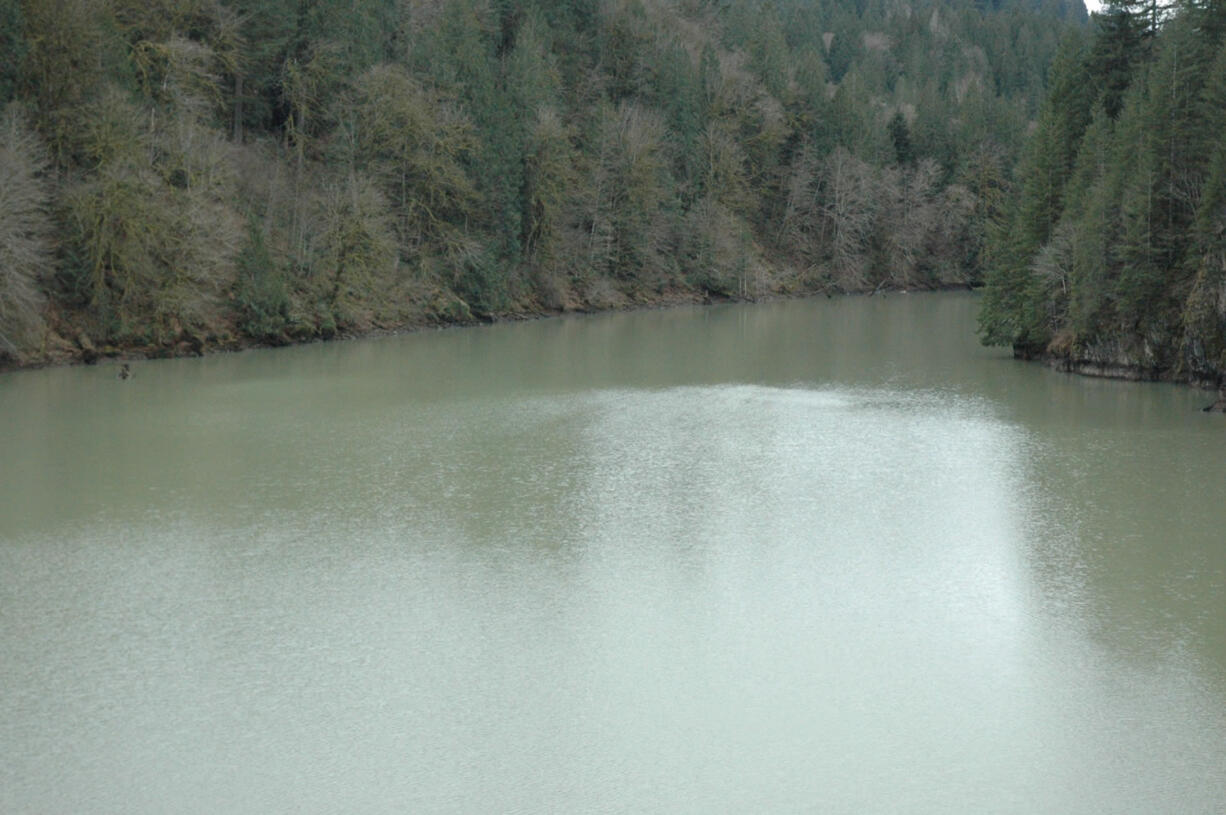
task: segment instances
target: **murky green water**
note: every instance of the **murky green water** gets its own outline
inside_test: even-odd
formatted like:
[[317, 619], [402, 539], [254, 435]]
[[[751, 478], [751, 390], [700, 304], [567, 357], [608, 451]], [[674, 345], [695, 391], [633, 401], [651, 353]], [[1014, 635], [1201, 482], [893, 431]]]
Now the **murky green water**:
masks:
[[1226, 420], [1197, 411], [1208, 397], [1190, 389], [1069, 378], [975, 345], [973, 296], [944, 295], [792, 302], [591, 317], [139, 365], [125, 383], [107, 366], [0, 376], [0, 811], [7, 813], [529, 812], [794, 813], [1218, 813], [1226, 811]]

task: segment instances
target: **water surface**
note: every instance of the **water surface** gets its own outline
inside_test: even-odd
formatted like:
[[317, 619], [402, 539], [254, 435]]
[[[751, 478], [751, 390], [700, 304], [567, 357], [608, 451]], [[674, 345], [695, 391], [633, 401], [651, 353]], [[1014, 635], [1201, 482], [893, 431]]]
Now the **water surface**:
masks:
[[0, 811], [27, 812], [642, 812], [1223, 813], [1226, 795], [1226, 423], [1197, 410], [1208, 398], [1191, 388], [1075, 379], [976, 345], [972, 295], [801, 301], [584, 317], [135, 365], [133, 379], [119, 382], [112, 365], [0, 376]]

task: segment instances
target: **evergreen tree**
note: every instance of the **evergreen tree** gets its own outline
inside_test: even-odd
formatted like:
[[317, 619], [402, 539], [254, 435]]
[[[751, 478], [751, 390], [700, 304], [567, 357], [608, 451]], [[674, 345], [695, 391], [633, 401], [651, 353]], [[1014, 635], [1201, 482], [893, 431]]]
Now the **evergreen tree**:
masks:
[[982, 314], [984, 341], [1014, 343], [1016, 349], [1071, 356], [1087, 353], [1100, 362], [1218, 383], [1226, 376], [1226, 179], [1226, 50], [1226, 19], [1220, 3], [1186, 4], [1175, 12], [1153, 2], [1113, 6], [1100, 21], [1086, 65], [1104, 73], [1100, 102], [1089, 127], [1073, 139], [1076, 168], [1060, 190], [1061, 160], [1076, 129], [1076, 93], [1053, 72], [1052, 89], [1020, 169], [1021, 189], [1008, 232], [1001, 234]]
[[20, 71], [26, 48], [26, 41], [23, 35], [24, 19], [19, 0], [0, 0], [0, 106], [7, 104], [13, 97], [16, 91]]
[[1095, 34], [1090, 56], [1090, 74], [1097, 82], [1104, 109], [1109, 116], [1113, 118], [1118, 116], [1122, 107], [1124, 94], [1132, 81], [1134, 67], [1142, 56], [1143, 23], [1124, 4], [1112, 4], [1094, 16]]
[[992, 253], [998, 266], [987, 271], [988, 291], [980, 316], [980, 331], [985, 343], [1009, 344], [1035, 352], [1050, 340], [1051, 326], [1045, 315], [1044, 289], [1032, 272], [1032, 261], [1053, 233], [1063, 211], [1065, 186], [1070, 177], [1082, 135], [1089, 121], [1091, 100], [1086, 86], [1083, 39], [1070, 34], [1051, 69], [1050, 90], [1035, 131], [1019, 166], [1020, 192], [1005, 229], [1000, 231]]
[[890, 138], [893, 144], [896, 162], [902, 165], [909, 165], [915, 162], [915, 152], [911, 142], [909, 130], [905, 119], [900, 110], [896, 111], [889, 121], [888, 127]]

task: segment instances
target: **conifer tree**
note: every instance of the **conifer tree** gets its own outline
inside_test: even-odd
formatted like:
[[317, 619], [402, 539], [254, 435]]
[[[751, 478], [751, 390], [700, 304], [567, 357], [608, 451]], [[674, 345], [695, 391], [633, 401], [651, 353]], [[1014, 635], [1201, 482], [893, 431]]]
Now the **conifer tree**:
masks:
[[1065, 185], [1070, 177], [1080, 141], [1089, 120], [1091, 100], [1086, 84], [1083, 39], [1069, 34], [1052, 66], [1048, 97], [1040, 113], [1038, 124], [1019, 166], [1020, 192], [1008, 221], [1008, 227], [1000, 231], [992, 253], [997, 265], [987, 272], [988, 290], [980, 316], [980, 331], [985, 343], [1009, 344], [1032, 351], [1040, 349], [1050, 338], [1050, 322], [1045, 318], [1044, 289], [1032, 272], [1031, 265], [1040, 248], [1050, 239], [1063, 212]]
[[900, 111], [896, 111], [889, 121], [888, 128], [891, 141], [893, 145], [896, 162], [901, 165], [909, 165], [915, 162], [915, 154], [911, 142], [910, 133], [905, 119]]
[[26, 48], [26, 41], [24, 37], [24, 19], [19, 0], [0, 0], [0, 106], [7, 104], [13, 97], [16, 92], [20, 69]]

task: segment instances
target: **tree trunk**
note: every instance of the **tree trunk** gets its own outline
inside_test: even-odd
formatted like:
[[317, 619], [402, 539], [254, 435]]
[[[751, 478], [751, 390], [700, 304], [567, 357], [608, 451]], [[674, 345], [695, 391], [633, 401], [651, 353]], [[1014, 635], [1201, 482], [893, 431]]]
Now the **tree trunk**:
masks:
[[243, 140], [242, 111], [243, 80], [241, 74], [235, 75], [234, 92], [233, 135], [233, 142], [241, 144]]

